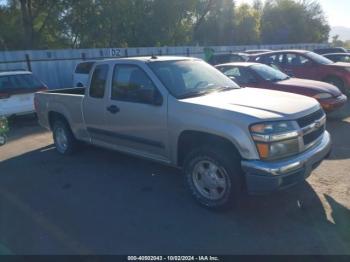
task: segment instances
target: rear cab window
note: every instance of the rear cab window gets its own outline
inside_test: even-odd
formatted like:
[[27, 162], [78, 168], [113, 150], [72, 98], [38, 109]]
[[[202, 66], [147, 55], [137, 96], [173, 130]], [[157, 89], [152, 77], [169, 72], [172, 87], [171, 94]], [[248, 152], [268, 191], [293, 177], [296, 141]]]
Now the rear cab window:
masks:
[[93, 66], [95, 62], [84, 62], [82, 63], [81, 63], [76, 66], [75, 73], [78, 74], [84, 74], [88, 75]]
[[93, 73], [91, 78], [91, 82], [89, 92], [89, 96], [93, 98], [96, 98], [101, 99], [104, 97], [106, 86], [107, 79], [108, 75], [109, 67], [107, 64], [102, 64], [96, 66]]

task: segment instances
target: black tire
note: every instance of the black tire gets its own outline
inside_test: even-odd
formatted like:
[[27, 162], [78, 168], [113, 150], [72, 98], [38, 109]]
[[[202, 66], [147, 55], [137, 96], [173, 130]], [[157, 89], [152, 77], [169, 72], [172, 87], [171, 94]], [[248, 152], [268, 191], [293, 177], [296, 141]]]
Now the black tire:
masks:
[[[240, 157], [235, 152], [214, 147], [205, 146], [194, 150], [187, 155], [184, 163], [185, 183], [193, 197], [196, 199], [199, 204], [207, 208], [215, 210], [223, 210], [235, 207], [239, 199], [240, 194], [242, 190], [242, 180], [243, 174], [240, 163]], [[200, 163], [204, 163], [207, 161], [212, 162], [220, 168], [220, 173], [224, 173], [225, 179], [227, 183], [227, 188], [218, 194], [223, 194], [219, 199], [211, 199], [205, 196], [198, 188], [195, 176], [195, 169]]]
[[340, 91], [344, 94], [348, 96], [350, 95], [350, 90], [346, 89], [344, 83], [345, 82], [341, 79], [337, 77], [329, 77], [325, 79], [325, 83], [326, 82], [335, 86], [339, 88]]
[[[78, 147], [78, 142], [74, 136], [70, 128], [68, 123], [64, 120], [59, 118], [55, 120], [54, 119], [53, 128], [53, 138], [56, 148], [56, 149], [60, 154], [65, 155], [69, 155], [75, 152]], [[59, 137], [61, 133], [62, 132], [66, 139], [65, 140], [64, 147]]]

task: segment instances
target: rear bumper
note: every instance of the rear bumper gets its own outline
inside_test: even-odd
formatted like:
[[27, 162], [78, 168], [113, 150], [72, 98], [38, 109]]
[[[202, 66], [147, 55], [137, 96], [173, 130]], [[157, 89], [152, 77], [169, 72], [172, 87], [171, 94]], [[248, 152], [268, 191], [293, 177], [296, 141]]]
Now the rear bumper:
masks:
[[347, 102], [347, 98], [346, 95], [342, 95], [336, 98], [335, 98], [320, 100], [319, 101], [321, 105], [326, 112], [330, 112], [335, 110], [341, 107]]
[[263, 194], [284, 189], [294, 185], [305, 180], [318, 165], [330, 154], [331, 148], [331, 139], [329, 133], [326, 131], [318, 145], [299, 155], [289, 159], [276, 162], [269, 162], [257, 160], [245, 160], [241, 162], [242, 168], [246, 175], [246, 181], [248, 192], [251, 194]]

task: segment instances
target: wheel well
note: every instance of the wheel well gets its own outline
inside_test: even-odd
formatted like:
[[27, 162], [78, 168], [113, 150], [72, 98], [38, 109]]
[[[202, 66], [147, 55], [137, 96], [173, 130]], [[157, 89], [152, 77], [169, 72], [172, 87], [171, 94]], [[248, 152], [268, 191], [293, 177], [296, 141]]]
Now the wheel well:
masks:
[[63, 114], [51, 111], [50, 113], [49, 111], [49, 115], [48, 117], [51, 131], [52, 129], [53, 131], [53, 125], [55, 121], [55, 120], [59, 119], [67, 123], [69, 127], [69, 124], [66, 118]]
[[181, 134], [178, 140], [177, 155], [177, 162], [179, 166], [182, 166], [187, 154], [190, 153], [190, 150], [204, 145], [209, 145], [216, 146], [229, 151], [232, 154], [240, 158], [241, 158], [240, 154], [236, 147], [232, 142], [225, 138], [215, 135], [203, 132], [197, 131], [185, 131], [181, 133]]
[[323, 77], [323, 81], [327, 82], [328, 81], [326, 80], [335, 79], [339, 80], [343, 82], [342, 78], [338, 76], [334, 75], [330, 75], [326, 76], [324, 79]]

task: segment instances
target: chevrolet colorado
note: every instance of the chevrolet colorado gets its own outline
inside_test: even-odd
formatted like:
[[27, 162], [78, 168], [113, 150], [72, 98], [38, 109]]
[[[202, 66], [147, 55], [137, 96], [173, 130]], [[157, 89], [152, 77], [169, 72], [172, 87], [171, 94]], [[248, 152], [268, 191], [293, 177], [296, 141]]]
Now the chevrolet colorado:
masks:
[[182, 169], [185, 176], [186, 184], [195, 199], [201, 204], [209, 208], [221, 208], [229, 206], [239, 199], [239, 193], [244, 187], [252, 194], [262, 194], [286, 188], [306, 179], [315, 167], [329, 154], [331, 147], [331, 138], [325, 128], [326, 118], [322, 109], [315, 99], [299, 95], [282, 92], [250, 88], [241, 88], [219, 71], [200, 59], [180, 57], [147, 57], [112, 59], [96, 62], [92, 68], [88, 87], [57, 90], [35, 93], [35, 106], [41, 125], [52, 130], [54, 141], [59, 154], [72, 154], [80, 141], [161, 162]]

